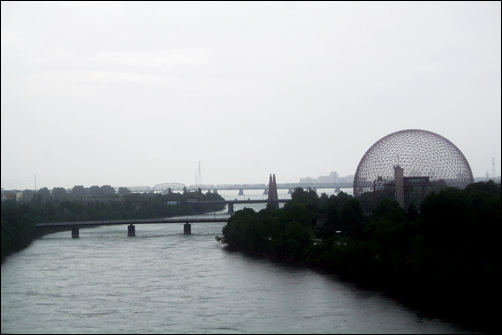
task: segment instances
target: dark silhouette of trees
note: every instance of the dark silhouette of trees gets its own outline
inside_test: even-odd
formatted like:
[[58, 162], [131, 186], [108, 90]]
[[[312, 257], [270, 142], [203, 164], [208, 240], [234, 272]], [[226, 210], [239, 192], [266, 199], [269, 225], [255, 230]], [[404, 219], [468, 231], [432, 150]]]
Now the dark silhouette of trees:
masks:
[[319, 201], [319, 197], [315, 191], [315, 190], [309, 188], [306, 190], [300, 187], [294, 189], [291, 195], [292, 201], [293, 202], [298, 202], [304, 204], [310, 211], [314, 212], [318, 211]]
[[91, 186], [88, 191], [90, 196], [95, 197], [101, 197], [112, 196], [116, 194], [115, 189], [109, 185], [104, 185], [100, 187], [96, 185], [95, 186]]
[[75, 200], [83, 200], [89, 195], [88, 190], [81, 185], [77, 185], [73, 187], [70, 193], [70, 199]]
[[51, 197], [51, 194], [48, 188], [44, 187], [39, 190], [37, 194], [38, 195], [38, 199], [43, 202], [49, 201]]
[[103, 196], [108, 196], [115, 195], [116, 193], [114, 188], [109, 185], [104, 185], [100, 187], [100, 195]]
[[223, 236], [220, 240], [232, 248], [305, 264], [336, 272], [339, 276], [370, 287], [383, 289], [394, 296], [425, 308], [430, 312], [454, 318], [461, 322], [467, 320], [490, 331], [498, 321], [495, 307], [501, 297], [502, 270], [498, 247], [501, 234], [501, 186], [492, 181], [470, 184], [463, 190], [441, 186], [437, 191], [431, 191], [422, 202], [419, 209], [413, 203], [404, 211], [395, 200], [383, 198], [373, 206], [372, 214], [364, 215], [358, 199], [341, 192], [336, 196], [316, 196], [312, 190], [294, 189], [292, 202], [279, 209], [268, 208], [257, 213], [249, 209], [236, 212], [222, 230]]
[[131, 192], [128, 188], [124, 187], [119, 187], [118, 194], [119, 195], [121, 196], [131, 194]]
[[53, 188], [51, 195], [52, 200], [57, 201], [63, 201], [68, 199], [68, 195], [65, 189], [61, 187], [57, 187]]
[[357, 235], [361, 233], [362, 229], [363, 213], [359, 201], [355, 199], [351, 196], [343, 192], [339, 192], [337, 196], [332, 196], [324, 200], [321, 213], [325, 216], [325, 220], [318, 233], [320, 237], [331, 237], [338, 233], [344, 235]]
[[31, 190], [24, 190], [22, 193], [22, 195], [20, 201], [24, 202], [28, 202], [32, 200], [35, 195], [35, 192]]
[[27, 205], [18, 203], [14, 200], [8, 200], [3, 202], [2, 201], [1, 216], [1, 254], [3, 259], [4, 255], [14, 251], [18, 251], [24, 248], [30, 244], [32, 239], [33, 229], [31, 222], [29, 221], [33, 213], [32, 209]]

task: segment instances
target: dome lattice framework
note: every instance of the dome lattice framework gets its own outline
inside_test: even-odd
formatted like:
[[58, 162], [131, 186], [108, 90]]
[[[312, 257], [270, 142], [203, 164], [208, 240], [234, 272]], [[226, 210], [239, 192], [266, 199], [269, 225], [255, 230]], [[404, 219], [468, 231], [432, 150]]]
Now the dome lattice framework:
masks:
[[394, 181], [394, 166], [399, 165], [404, 171], [404, 177], [428, 177], [431, 182], [442, 180], [449, 186], [463, 188], [474, 181], [471, 169], [464, 155], [454, 144], [447, 139], [433, 132], [416, 129], [412, 129], [394, 132], [382, 138], [371, 146], [363, 156], [357, 168], [354, 180], [353, 190], [355, 197], [363, 193], [373, 191], [377, 180], [386, 183]]

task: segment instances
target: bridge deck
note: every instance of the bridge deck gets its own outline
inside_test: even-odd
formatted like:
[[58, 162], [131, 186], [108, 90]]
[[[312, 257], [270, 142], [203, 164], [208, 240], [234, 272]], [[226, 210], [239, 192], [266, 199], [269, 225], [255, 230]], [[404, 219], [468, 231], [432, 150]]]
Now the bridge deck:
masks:
[[147, 219], [125, 220], [113, 220], [91, 221], [65, 222], [39, 223], [34, 226], [38, 228], [51, 227], [85, 227], [98, 226], [111, 225], [146, 224], [160, 224], [183, 223], [199, 223], [203, 222], [207, 223], [214, 222], [228, 222], [229, 217], [224, 217], [220, 218], [179, 218], [157, 219]]
[[[207, 223], [214, 222], [228, 222], [229, 217], [213, 218], [185, 218], [175, 218], [153, 219], [141, 219], [119, 220], [82, 221], [72, 222], [62, 222], [40, 223], [34, 225], [38, 228], [51, 227], [81, 227], [102, 226], [107, 225], [152, 224], [188, 223], [199, 223], [203, 222]], [[229, 204], [264, 203], [270, 202], [267, 200], [218, 200], [214, 201], [199, 201], [189, 202], [192, 204]], [[279, 199], [274, 202], [288, 202], [292, 199]]]

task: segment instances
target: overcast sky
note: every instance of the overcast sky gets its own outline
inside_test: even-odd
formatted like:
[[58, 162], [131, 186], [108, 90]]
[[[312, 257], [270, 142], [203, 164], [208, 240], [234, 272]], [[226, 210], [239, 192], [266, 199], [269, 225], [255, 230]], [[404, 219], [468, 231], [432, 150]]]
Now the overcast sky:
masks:
[[362, 156], [376, 141], [393, 132], [405, 129], [422, 129], [434, 132], [450, 140], [464, 153], [475, 177], [492, 176], [492, 157], [497, 177], [501, 173], [501, 2], [489, 2], [164, 2], [26, 2], [1, 1], [1, 186], [5, 189], [31, 189], [43, 187], [71, 187], [75, 185], [150, 186], [167, 182], [194, 184], [199, 160], [203, 184], [268, 183], [269, 173], [276, 173], [277, 183], [298, 182], [301, 177], [318, 177], [336, 170], [340, 176], [353, 175]]

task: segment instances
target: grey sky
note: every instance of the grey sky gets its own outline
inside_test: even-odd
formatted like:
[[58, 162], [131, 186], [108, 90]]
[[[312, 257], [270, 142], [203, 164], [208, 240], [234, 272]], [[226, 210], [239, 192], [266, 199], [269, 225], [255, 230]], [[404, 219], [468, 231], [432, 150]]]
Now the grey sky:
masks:
[[496, 176], [501, 173], [501, 2], [104, 2], [17, 2], [1, 1], [1, 188], [33, 189], [36, 173], [37, 187], [71, 187], [75, 185], [150, 186], [165, 182], [194, 184], [198, 161], [201, 162], [202, 182], [208, 184], [237, 183], [267, 183], [269, 174], [275, 172], [278, 183], [296, 182], [302, 177], [316, 177], [336, 171], [342, 176], [354, 174], [360, 160], [371, 145], [387, 134], [404, 129], [425, 129], [445, 137], [455, 144], [467, 158], [475, 177], [492, 173], [492, 156], [495, 160]]

